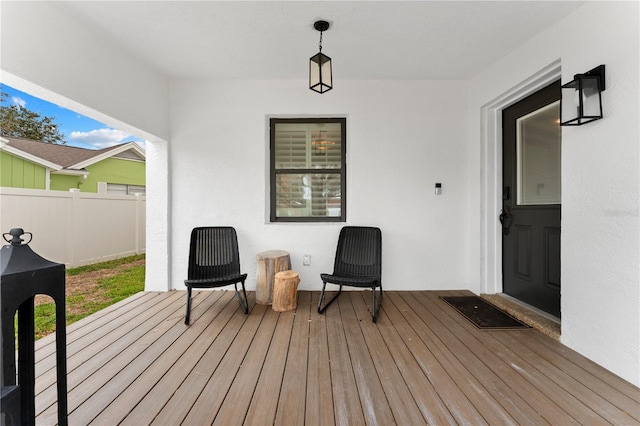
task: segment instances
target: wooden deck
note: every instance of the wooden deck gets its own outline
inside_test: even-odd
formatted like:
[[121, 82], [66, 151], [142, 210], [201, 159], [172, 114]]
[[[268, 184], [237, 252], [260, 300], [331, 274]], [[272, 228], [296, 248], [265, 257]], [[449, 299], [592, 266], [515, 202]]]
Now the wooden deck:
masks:
[[[196, 292], [190, 327], [183, 324], [185, 291], [141, 293], [68, 327], [68, 386], [69, 424], [119, 425], [240, 424], [321, 425], [520, 424], [589, 425], [606, 424], [625, 425], [640, 424], [640, 390], [536, 330], [506, 331], [479, 331], [437, 297], [458, 292], [386, 292], [377, 325], [370, 321], [368, 292], [345, 292], [322, 316], [316, 313], [317, 292], [300, 292], [297, 312], [276, 313], [267, 306], [254, 305], [255, 295], [250, 293], [250, 314], [243, 315], [232, 292]], [[36, 397], [37, 424], [55, 424], [56, 408], [54, 338], [50, 335], [36, 343]]]

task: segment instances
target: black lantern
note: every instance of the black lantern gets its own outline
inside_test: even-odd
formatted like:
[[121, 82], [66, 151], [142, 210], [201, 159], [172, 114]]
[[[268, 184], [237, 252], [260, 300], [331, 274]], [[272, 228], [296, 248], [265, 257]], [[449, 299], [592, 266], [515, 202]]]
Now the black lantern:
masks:
[[562, 86], [561, 111], [561, 126], [576, 126], [603, 118], [602, 109], [601, 92], [605, 90], [605, 65], [601, 65], [583, 74], [575, 74], [574, 80]]
[[320, 20], [314, 23], [314, 28], [320, 32], [319, 53], [318, 53], [310, 58], [309, 79], [309, 85], [310, 89], [322, 94], [332, 89], [332, 67], [331, 58], [322, 53], [322, 33], [329, 29], [329, 22]]
[[[1, 236], [10, 244], [0, 247], [0, 298], [2, 302], [0, 317], [2, 364], [1, 376], [2, 398], [2, 424], [35, 425], [35, 336], [34, 302], [36, 294], [46, 294], [54, 299], [56, 307], [56, 362], [58, 402], [58, 425], [67, 425], [67, 376], [66, 353], [65, 298], [65, 265], [49, 261], [36, 254], [28, 245], [31, 240], [31, 233], [26, 233], [20, 228], [15, 228]], [[16, 333], [14, 319], [17, 311], [17, 333], [18, 347], [16, 364]], [[21, 237], [26, 234], [30, 236], [26, 244]]]

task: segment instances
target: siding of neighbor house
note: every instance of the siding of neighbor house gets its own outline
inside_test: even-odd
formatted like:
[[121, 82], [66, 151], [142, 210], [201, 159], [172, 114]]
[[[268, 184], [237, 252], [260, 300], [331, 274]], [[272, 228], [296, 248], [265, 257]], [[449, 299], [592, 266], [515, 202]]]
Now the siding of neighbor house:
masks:
[[[145, 162], [118, 158], [108, 158], [85, 168], [88, 173], [87, 179], [82, 183], [82, 176], [58, 174], [53, 171], [50, 175], [50, 190], [68, 191], [70, 189], [78, 189], [82, 192], [98, 193], [97, 184], [101, 182], [145, 186]], [[0, 152], [0, 186], [30, 189], [45, 189], [46, 171], [44, 167], [5, 152]]]
[[33, 189], [45, 189], [46, 172], [45, 168], [26, 160], [17, 157], [5, 152], [0, 152], [0, 186], [5, 187], [9, 187]]
[[104, 182], [118, 184], [138, 185], [145, 186], [145, 162], [139, 161], [116, 158], [112, 157], [86, 167], [86, 169], [89, 173], [86, 181], [79, 187], [82, 192], [90, 192], [97, 193], [97, 182]]
[[50, 187], [51, 190], [66, 191], [73, 188], [78, 190], [81, 186], [80, 184], [81, 176], [69, 175], [60, 175], [50, 174], [51, 178]]

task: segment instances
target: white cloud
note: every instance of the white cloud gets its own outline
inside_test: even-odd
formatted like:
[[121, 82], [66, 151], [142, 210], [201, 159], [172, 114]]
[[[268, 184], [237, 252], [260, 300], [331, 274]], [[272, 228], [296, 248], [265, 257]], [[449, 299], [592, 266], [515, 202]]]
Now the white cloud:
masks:
[[106, 148], [126, 141], [124, 140], [133, 137], [124, 131], [108, 128], [103, 128], [101, 129], [97, 129], [86, 132], [78, 131], [74, 131], [69, 135], [69, 139], [74, 142], [92, 146], [98, 148]]
[[16, 96], [12, 96], [12, 102], [20, 108], [24, 108], [26, 105], [26, 101], [23, 99]]

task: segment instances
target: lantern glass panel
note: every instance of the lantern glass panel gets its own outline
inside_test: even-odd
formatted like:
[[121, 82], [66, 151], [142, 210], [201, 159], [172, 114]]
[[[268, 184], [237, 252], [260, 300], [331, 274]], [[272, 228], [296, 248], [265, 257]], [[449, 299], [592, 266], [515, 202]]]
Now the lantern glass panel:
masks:
[[575, 120], [579, 117], [580, 111], [579, 99], [577, 89], [577, 84], [575, 80], [561, 87], [561, 94], [562, 95], [561, 102], [561, 115], [563, 124], [571, 122]]
[[597, 77], [584, 77], [582, 80], [582, 95], [583, 113], [583, 117], [588, 118], [601, 118], [602, 116], [600, 96], [599, 85], [599, 78]]
[[324, 57], [328, 60], [324, 60], [321, 64], [321, 69], [322, 81], [323, 85], [328, 86], [328, 88], [332, 88], [332, 78], [331, 61], [328, 57]]
[[318, 59], [319, 53], [310, 59], [310, 88], [316, 88], [320, 83], [320, 72], [319, 57]]

